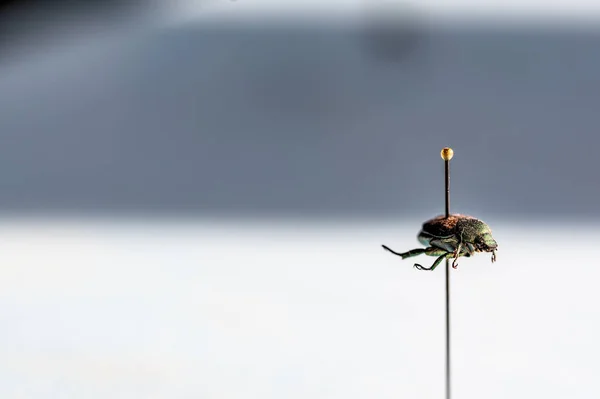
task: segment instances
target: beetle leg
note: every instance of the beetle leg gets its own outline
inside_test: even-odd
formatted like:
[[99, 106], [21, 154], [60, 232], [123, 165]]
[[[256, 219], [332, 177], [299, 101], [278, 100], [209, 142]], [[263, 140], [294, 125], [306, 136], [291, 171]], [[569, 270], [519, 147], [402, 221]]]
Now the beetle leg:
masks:
[[382, 245], [383, 248], [388, 251], [398, 256], [400, 256], [404, 259], [410, 257], [417, 256], [426, 252], [427, 249], [421, 248], [414, 249], [406, 252], [404, 253], [399, 253], [394, 251], [388, 247], [384, 245]]
[[467, 255], [465, 256], [470, 256], [474, 254], [475, 252], [475, 248], [473, 244], [471, 243], [466, 243], [465, 245], [467, 249]]
[[497, 258], [496, 254], [496, 250], [493, 250], [492, 253], [492, 263], [494, 263], [495, 262]]
[[[461, 232], [460, 236], [460, 240], [456, 249], [454, 253], [454, 259], [452, 263], [452, 268], [455, 269], [458, 267], [457, 261], [461, 253], [463, 241], [463, 232]], [[470, 249], [468, 245], [466, 245], [467, 247], [467, 252]], [[471, 248], [475, 248], [472, 246], [471, 244]]]
[[414, 267], [419, 270], [424, 270], [433, 271], [439, 264], [443, 259], [448, 257], [452, 253], [447, 253], [438, 257], [432, 265], [431, 267], [427, 268], [419, 264], [415, 264]]
[[455, 270], [458, 266], [456, 262], [457, 262], [459, 255], [460, 257], [460, 252], [462, 247], [462, 243], [463, 242], [459, 243], [457, 248], [454, 253], [454, 259], [452, 263], [452, 266]]

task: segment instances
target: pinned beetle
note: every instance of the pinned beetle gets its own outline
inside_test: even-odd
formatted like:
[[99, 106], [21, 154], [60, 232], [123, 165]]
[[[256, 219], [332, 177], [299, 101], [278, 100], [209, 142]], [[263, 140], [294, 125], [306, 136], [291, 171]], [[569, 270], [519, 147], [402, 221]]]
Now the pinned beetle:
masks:
[[420, 270], [434, 270], [443, 259], [454, 258], [452, 265], [453, 269], [457, 267], [457, 261], [460, 256], [470, 257], [477, 252], [492, 252], [491, 261], [495, 262], [498, 245], [492, 236], [490, 227], [481, 220], [466, 215], [454, 214], [447, 217], [439, 216], [424, 223], [422, 229], [417, 237], [420, 243], [426, 246], [426, 248], [417, 248], [404, 253], [398, 253], [382, 244], [383, 248], [404, 259], [422, 254], [438, 257], [431, 267], [427, 268], [417, 264], [413, 265]]

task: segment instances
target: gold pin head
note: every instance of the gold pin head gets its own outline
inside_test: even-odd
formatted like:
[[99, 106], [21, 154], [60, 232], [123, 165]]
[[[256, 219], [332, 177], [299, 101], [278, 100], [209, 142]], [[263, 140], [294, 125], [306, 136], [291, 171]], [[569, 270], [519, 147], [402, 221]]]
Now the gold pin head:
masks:
[[447, 147], [446, 147], [441, 150], [441, 156], [444, 161], [450, 161], [452, 158], [454, 154], [453, 150], [451, 148]]

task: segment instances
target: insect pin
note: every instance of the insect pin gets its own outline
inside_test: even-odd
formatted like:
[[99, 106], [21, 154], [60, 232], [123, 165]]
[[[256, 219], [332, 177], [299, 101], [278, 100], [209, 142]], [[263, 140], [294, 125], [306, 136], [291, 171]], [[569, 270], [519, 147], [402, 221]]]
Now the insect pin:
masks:
[[419, 242], [427, 247], [414, 249], [403, 253], [396, 252], [382, 244], [384, 249], [404, 259], [423, 254], [438, 257], [429, 268], [417, 264], [413, 266], [419, 270], [434, 270], [443, 259], [453, 258], [452, 268], [457, 268], [457, 261], [460, 256], [469, 257], [478, 252], [492, 252], [491, 261], [495, 263], [498, 246], [492, 235], [490, 227], [482, 221], [471, 216], [456, 214], [452, 214], [448, 217], [439, 216], [425, 222], [417, 237]]

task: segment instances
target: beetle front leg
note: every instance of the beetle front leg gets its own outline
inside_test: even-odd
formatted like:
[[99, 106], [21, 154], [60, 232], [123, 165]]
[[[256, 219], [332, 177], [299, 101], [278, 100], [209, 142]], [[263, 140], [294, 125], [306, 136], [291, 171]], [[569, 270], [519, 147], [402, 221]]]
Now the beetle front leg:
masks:
[[466, 256], [472, 256], [475, 252], [475, 248], [473, 244], [471, 243], [465, 243], [465, 245], [467, 249], [467, 254], [464, 255]]

